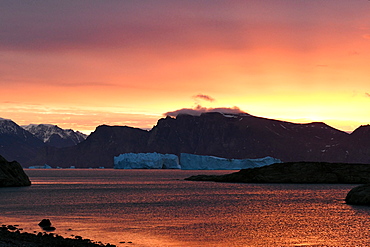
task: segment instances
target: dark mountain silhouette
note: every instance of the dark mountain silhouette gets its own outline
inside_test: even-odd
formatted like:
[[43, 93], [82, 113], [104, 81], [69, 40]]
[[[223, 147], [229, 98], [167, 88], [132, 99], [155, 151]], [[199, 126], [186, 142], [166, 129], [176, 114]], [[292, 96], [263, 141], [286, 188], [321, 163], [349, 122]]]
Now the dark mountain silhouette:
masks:
[[350, 135], [346, 133], [333, 128], [323, 123], [297, 124], [293, 123], [257, 117], [246, 114], [232, 115], [228, 115], [217, 113], [207, 113], [200, 116], [180, 115], [175, 119], [169, 117], [159, 120], [157, 125], [152, 129], [148, 145], [149, 150], [165, 153], [191, 153], [203, 155], [214, 155], [227, 158], [257, 158], [267, 156], [272, 156], [287, 161], [293, 161], [302, 160], [309, 161], [326, 159], [323, 154], [323, 150], [329, 146], [336, 146]]
[[227, 158], [257, 158], [271, 156], [280, 159], [285, 162], [309, 161], [314, 162], [370, 163], [370, 126], [361, 126], [351, 134], [341, 131], [319, 122], [304, 124], [300, 124], [252, 116], [247, 114], [224, 114], [223, 113], [204, 113], [199, 116], [179, 115], [175, 118], [169, 117], [160, 119], [155, 127], [150, 131], [124, 126], [100, 126], [84, 141], [72, 147], [62, 148], [45, 147], [26, 164], [29, 165], [38, 165], [47, 164], [53, 167], [59, 166], [64, 167], [74, 166], [79, 167], [113, 167], [113, 157], [123, 153], [131, 152], [135, 153], [148, 152], [169, 153], [178, 155], [185, 153], [204, 155], [212, 155]]
[[63, 148], [46, 147], [41, 151], [39, 156], [32, 160], [32, 164], [36, 165], [45, 163], [53, 167], [68, 167], [72, 166], [79, 167], [98, 167], [102, 166], [107, 167], [113, 167], [113, 157], [121, 153], [136, 152], [145, 152], [146, 143], [149, 135], [148, 131], [136, 128], [121, 126], [111, 126], [103, 125], [97, 127], [95, 131], [88, 136], [86, 140], [75, 146]]
[[0, 154], [6, 159], [10, 161], [17, 161], [23, 165], [29, 165], [29, 159], [38, 155], [38, 149], [45, 145], [42, 141], [27, 131], [22, 128], [14, 122], [12, 120], [0, 118]]
[[334, 162], [341, 161], [339, 162], [358, 163], [365, 163], [370, 164], [370, 125], [365, 125], [359, 127], [353, 131], [345, 141], [341, 142], [337, 145], [330, 147], [325, 154], [328, 160], [332, 160]]

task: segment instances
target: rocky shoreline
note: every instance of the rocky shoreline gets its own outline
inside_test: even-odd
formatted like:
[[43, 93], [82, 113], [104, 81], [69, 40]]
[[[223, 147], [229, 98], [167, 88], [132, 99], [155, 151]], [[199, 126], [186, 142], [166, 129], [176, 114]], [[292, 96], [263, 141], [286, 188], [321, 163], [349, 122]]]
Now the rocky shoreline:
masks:
[[117, 245], [105, 244], [98, 242], [94, 242], [89, 239], [84, 239], [79, 236], [75, 236], [75, 238], [65, 238], [61, 236], [51, 233], [46, 232], [42, 233], [40, 232], [36, 234], [24, 232], [21, 232], [21, 229], [17, 228], [17, 226], [9, 225], [4, 225], [0, 227], [0, 247], [115, 247]]

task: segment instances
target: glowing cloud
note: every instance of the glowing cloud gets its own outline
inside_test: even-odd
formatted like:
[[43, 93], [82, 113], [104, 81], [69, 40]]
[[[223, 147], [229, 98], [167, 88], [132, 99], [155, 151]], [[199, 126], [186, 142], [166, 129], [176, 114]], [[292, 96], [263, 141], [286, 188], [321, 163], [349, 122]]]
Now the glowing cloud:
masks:
[[190, 115], [197, 116], [201, 115], [202, 113], [213, 112], [217, 112], [227, 114], [247, 114], [239, 108], [235, 106], [231, 108], [226, 107], [214, 108], [208, 108], [198, 105], [194, 108], [184, 108], [177, 110], [169, 112], [164, 113], [163, 115], [168, 116], [175, 117], [179, 115], [184, 114]]

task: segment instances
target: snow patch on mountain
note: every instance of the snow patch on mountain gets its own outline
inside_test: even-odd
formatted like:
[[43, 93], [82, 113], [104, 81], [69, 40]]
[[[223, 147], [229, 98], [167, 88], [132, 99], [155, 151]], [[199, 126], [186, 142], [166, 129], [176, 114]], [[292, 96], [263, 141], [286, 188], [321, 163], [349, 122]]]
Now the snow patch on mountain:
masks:
[[31, 133], [41, 140], [45, 143], [51, 145], [51, 146], [62, 147], [76, 145], [82, 141], [86, 139], [87, 135], [77, 131], [73, 131], [72, 129], [62, 129], [56, 125], [46, 124], [29, 124], [31, 125], [22, 126], [23, 128]]
[[0, 118], [0, 134], [4, 134], [19, 135], [25, 135], [25, 130], [24, 130], [18, 125], [16, 123], [9, 119]]

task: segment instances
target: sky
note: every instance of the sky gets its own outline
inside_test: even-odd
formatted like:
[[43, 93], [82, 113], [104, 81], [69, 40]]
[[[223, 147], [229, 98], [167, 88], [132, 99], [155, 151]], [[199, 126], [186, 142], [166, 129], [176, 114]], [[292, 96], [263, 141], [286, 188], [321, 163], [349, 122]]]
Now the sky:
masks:
[[123, 1], [111, 0], [100, 1], [94, 0], [34, 1], [0, 0], [0, 117], [10, 119], [21, 125], [41, 123], [52, 124], [89, 133], [100, 124], [129, 126], [150, 129], [167, 113], [183, 110], [204, 111], [220, 108], [244, 112], [257, 116], [301, 123], [321, 121], [341, 130], [352, 131], [361, 125], [370, 124], [370, 1], [366, 0], [262, 0], [127, 0]]

